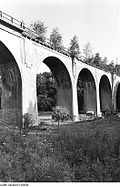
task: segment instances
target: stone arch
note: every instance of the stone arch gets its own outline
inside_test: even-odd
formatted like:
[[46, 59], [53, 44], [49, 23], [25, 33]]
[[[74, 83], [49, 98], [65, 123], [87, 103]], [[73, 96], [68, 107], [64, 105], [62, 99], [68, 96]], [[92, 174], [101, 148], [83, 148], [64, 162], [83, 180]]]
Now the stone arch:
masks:
[[112, 91], [109, 79], [108, 78], [106, 75], [103, 75], [100, 80], [99, 87], [100, 104], [100, 108], [101, 112], [110, 111], [112, 110]]
[[1, 97], [1, 102], [0, 117], [0, 121], [3, 120], [7, 123], [15, 123], [19, 121], [21, 124], [22, 120], [22, 80], [20, 71], [16, 61], [14, 57], [8, 48], [0, 41], [0, 79]]
[[84, 113], [91, 112], [95, 114], [97, 113], [97, 108], [96, 91], [96, 87], [95, 80], [91, 72], [87, 68], [83, 68], [80, 72], [78, 77], [77, 84], [77, 90], [78, 106], [78, 112], [80, 113]]
[[66, 67], [62, 61], [58, 58], [53, 56], [48, 56], [50, 57], [46, 57], [43, 61], [43, 63], [47, 65], [51, 71], [57, 83], [57, 105], [59, 105], [68, 109], [68, 111], [69, 109], [72, 115], [72, 84], [71, 80], [70, 75]]

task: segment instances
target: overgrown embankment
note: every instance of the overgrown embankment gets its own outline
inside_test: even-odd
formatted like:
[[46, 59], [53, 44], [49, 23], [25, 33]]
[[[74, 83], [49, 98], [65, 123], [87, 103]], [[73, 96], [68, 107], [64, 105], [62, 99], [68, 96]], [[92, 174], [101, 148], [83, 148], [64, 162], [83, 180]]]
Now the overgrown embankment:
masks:
[[60, 128], [56, 125], [48, 125], [44, 130], [44, 123], [42, 128], [39, 126], [38, 130], [32, 128], [27, 135], [19, 134], [18, 130], [10, 128], [0, 128], [0, 181], [13, 182], [17, 181], [26, 182], [36, 182], [34, 181], [42, 182], [49, 181], [53, 182], [74, 181], [120, 181], [120, 118], [116, 116], [111, 116], [104, 119], [97, 119], [93, 121], [86, 122], [82, 122], [60, 125]]

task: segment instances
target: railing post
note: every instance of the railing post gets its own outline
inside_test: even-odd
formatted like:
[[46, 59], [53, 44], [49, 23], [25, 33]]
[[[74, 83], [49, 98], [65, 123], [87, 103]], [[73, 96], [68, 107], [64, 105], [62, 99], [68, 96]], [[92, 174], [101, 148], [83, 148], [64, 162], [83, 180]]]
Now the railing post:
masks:
[[21, 22], [20, 27], [24, 29], [24, 24], [25, 23]]
[[13, 23], [13, 17], [11, 17], [11, 23]]
[[2, 19], [2, 11], [0, 11], [0, 16]]

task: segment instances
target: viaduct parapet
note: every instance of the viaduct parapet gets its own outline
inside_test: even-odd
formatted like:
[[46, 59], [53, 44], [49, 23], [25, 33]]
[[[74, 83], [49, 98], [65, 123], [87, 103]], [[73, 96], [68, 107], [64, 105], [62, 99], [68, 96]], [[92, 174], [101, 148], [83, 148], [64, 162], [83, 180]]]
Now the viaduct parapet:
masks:
[[[65, 107], [70, 110], [73, 117], [75, 121], [79, 119], [79, 114], [82, 113], [92, 112], [96, 115], [100, 116], [102, 111], [110, 110], [108, 111], [120, 111], [120, 77], [117, 75], [91, 65], [86, 63], [81, 59], [74, 59], [74, 61], [70, 58], [66, 51], [59, 52], [52, 49], [48, 40], [44, 44], [34, 38], [27, 36], [25, 32], [27, 28], [22, 23], [8, 15], [4, 13], [0, 12], [0, 113], [1, 119], [6, 120], [22, 120], [22, 116], [27, 112], [32, 114], [37, 125], [38, 121], [37, 101], [36, 86], [36, 79], [38, 70], [43, 62], [49, 67], [53, 74], [56, 79], [58, 87], [57, 92], [57, 104]], [[79, 84], [78, 80], [82, 80]]]

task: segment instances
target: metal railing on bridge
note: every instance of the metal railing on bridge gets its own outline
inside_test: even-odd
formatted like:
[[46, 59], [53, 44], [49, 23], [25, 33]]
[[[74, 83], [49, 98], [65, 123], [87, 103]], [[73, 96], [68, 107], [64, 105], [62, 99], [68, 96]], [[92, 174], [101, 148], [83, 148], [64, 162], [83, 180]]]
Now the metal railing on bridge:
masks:
[[[43, 42], [39, 38], [42, 36], [40, 35], [39, 35], [34, 31], [25, 26], [24, 22], [22, 22], [5, 13], [1, 11], [0, 12], [0, 20], [1, 20], [8, 23], [9, 24], [15, 27], [20, 29], [21, 30], [21, 34], [26, 37], [36, 42], [36, 43], [40, 43], [40, 44], [45, 46], [56, 51], [69, 57], [70, 57], [70, 53], [69, 53], [67, 48], [64, 47], [56, 50], [52, 45], [49, 39], [45, 37]], [[112, 72], [108, 70], [106, 69], [108, 68], [104, 68], [99, 65], [98, 67], [96, 64], [89, 62], [89, 60], [83, 56], [81, 56], [77, 58], [79, 60], [77, 61], [82, 61], [84, 63], [94, 67], [105, 71], [108, 72], [116, 74], [118, 76], [120, 76], [116, 71]]]
[[20, 22], [20, 21], [5, 13], [1, 11], [0, 12], [0, 19], [1, 19], [7, 22], [8, 23], [12, 24], [17, 27], [23, 29], [24, 27], [24, 26], [23, 22]]
[[[24, 22], [22, 22], [5, 13], [1, 11], [0, 12], [0, 19], [10, 24], [15, 27], [19, 28], [21, 31], [22, 35], [27, 37], [35, 41], [36, 42], [41, 44], [54, 50], [55, 50], [54, 48], [51, 44], [50, 40], [48, 38], [44, 38], [44, 41], [41, 41], [39, 38], [42, 36], [38, 34], [31, 29], [29, 29], [29, 28], [25, 26]], [[63, 47], [64, 48], [61, 48], [57, 50], [55, 51], [57, 51], [67, 56], [71, 56], [70, 55], [67, 48]]]

